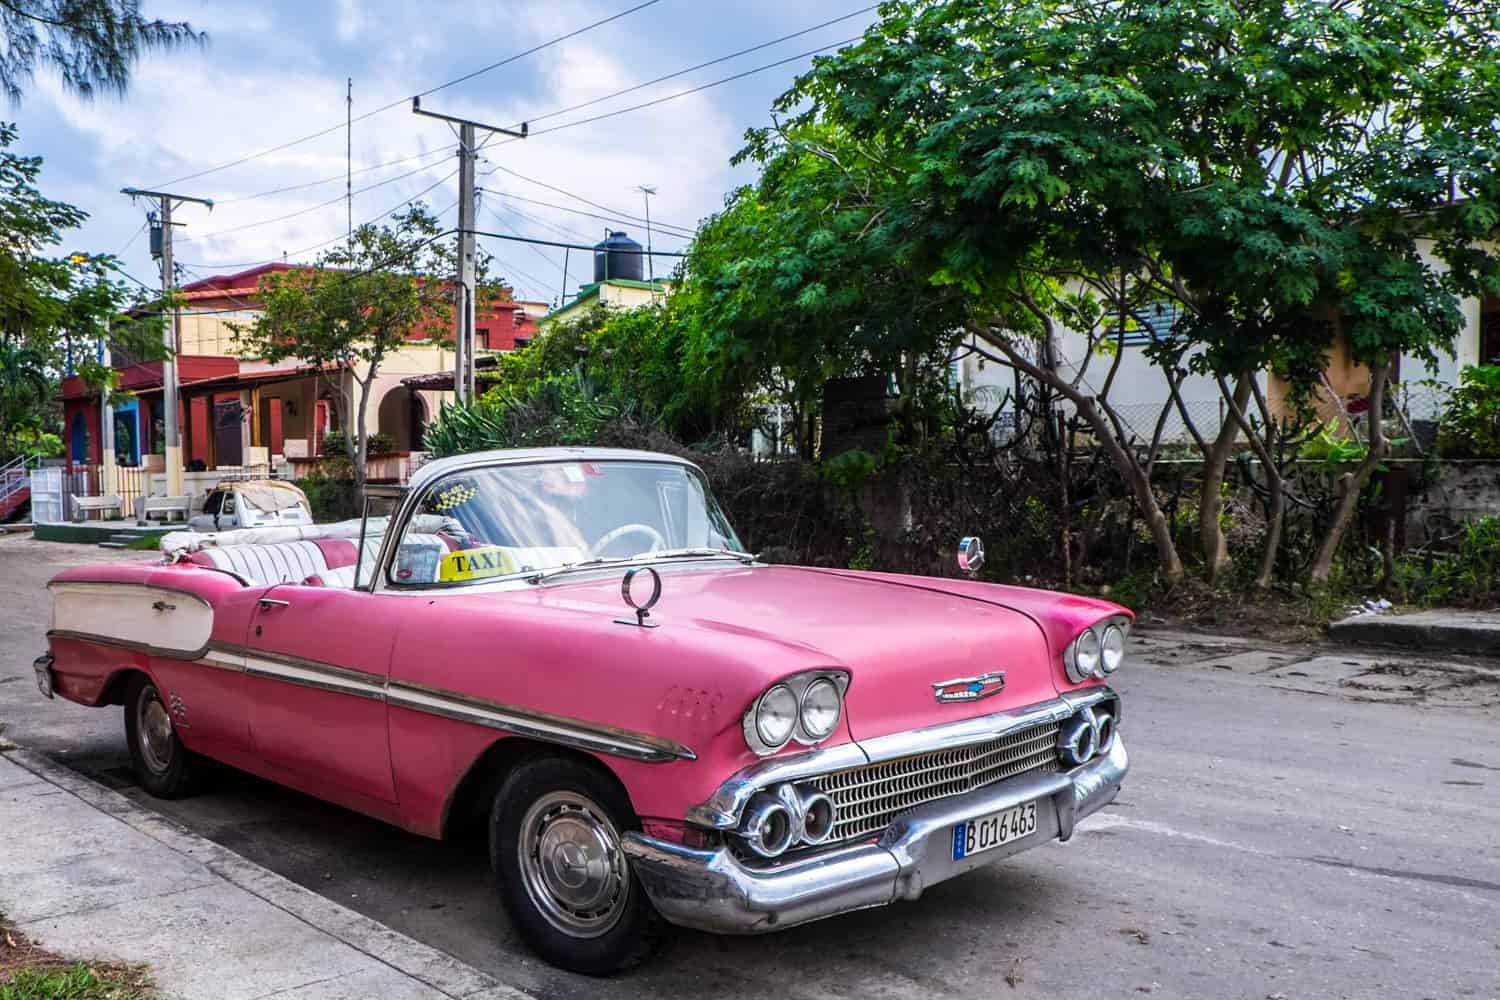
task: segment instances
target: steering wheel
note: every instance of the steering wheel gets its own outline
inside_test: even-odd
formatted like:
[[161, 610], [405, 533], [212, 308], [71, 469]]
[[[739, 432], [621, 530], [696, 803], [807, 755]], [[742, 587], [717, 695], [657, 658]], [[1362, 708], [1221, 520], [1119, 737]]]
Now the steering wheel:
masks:
[[655, 529], [647, 524], [639, 523], [628, 523], [617, 527], [607, 532], [592, 545], [589, 552], [590, 556], [596, 556], [600, 554], [617, 540], [628, 535], [635, 534], [647, 536], [652, 542], [655, 549], [664, 549], [668, 547], [665, 538]]

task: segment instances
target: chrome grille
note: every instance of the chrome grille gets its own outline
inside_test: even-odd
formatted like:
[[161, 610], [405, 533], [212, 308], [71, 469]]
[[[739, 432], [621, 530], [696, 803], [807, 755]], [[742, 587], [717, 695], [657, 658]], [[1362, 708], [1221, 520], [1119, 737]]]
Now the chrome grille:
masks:
[[1057, 740], [1060, 726], [1049, 722], [1021, 730], [992, 740], [953, 749], [923, 753], [891, 761], [849, 769], [812, 779], [808, 782], [828, 794], [839, 810], [829, 844], [881, 832], [899, 815], [926, 803], [982, 788], [1022, 774], [1058, 770]]

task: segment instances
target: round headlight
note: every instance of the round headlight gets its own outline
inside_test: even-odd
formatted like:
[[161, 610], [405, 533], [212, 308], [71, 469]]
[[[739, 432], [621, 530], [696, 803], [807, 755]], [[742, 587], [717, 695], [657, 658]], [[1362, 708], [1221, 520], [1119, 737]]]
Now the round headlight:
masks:
[[757, 707], [755, 721], [757, 734], [766, 747], [780, 748], [791, 738], [798, 721], [798, 700], [790, 688], [783, 684], [778, 684], [767, 691], [762, 696]]
[[1092, 674], [1099, 666], [1101, 655], [1101, 641], [1099, 635], [1092, 628], [1083, 632], [1076, 641], [1075, 650], [1075, 660], [1079, 675], [1085, 677]]
[[1100, 663], [1103, 673], [1110, 674], [1117, 670], [1123, 663], [1125, 655], [1125, 633], [1119, 626], [1111, 625], [1104, 630]]
[[839, 692], [835, 684], [830, 679], [820, 678], [809, 685], [803, 694], [800, 711], [801, 726], [805, 734], [814, 741], [821, 740], [829, 736], [837, 725], [841, 708]]

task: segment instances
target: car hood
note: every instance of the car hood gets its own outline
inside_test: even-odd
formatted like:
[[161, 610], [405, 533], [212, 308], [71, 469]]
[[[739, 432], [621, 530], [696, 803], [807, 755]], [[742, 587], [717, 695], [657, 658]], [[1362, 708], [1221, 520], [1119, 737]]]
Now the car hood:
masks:
[[[845, 707], [852, 738], [859, 740], [1000, 711], [1053, 698], [1057, 693], [1045, 635], [1032, 618], [994, 601], [943, 591], [941, 580], [854, 575], [794, 567], [701, 567], [663, 568], [661, 600], [650, 615], [663, 631], [692, 632], [698, 652], [711, 654], [715, 649], [736, 660], [752, 659], [765, 671], [764, 684], [808, 667], [841, 667], [852, 674]], [[621, 601], [620, 576], [556, 579], [531, 592], [539, 604], [619, 618], [630, 614]], [[996, 671], [1005, 672], [1004, 689], [976, 701], [938, 703], [933, 685]]]

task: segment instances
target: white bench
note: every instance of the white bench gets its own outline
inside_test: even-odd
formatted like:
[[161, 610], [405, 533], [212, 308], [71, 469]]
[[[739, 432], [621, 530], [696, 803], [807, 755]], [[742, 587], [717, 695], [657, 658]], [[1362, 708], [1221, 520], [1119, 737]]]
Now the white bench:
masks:
[[123, 499], [122, 495], [104, 496], [84, 496], [70, 495], [73, 506], [75, 521], [85, 521], [90, 512], [99, 512], [102, 520], [105, 513], [112, 511], [118, 514], [123, 512]]
[[137, 525], [145, 526], [153, 514], [163, 515], [163, 520], [170, 521], [177, 517], [184, 521], [188, 520], [191, 503], [191, 496], [160, 496], [138, 497], [135, 501], [135, 509]]

